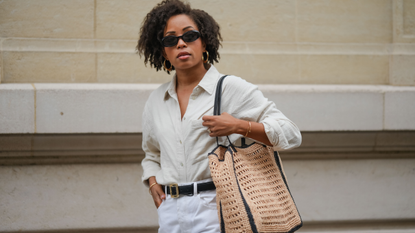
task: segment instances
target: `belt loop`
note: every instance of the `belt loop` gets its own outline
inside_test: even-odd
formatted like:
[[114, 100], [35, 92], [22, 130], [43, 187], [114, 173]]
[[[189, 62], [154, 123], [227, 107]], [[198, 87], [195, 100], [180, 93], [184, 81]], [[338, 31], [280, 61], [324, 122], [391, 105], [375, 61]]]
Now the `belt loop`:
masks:
[[193, 183], [193, 187], [194, 191], [193, 189], [193, 195], [197, 195], [198, 193], [198, 186], [197, 188], [198, 184], [199, 183], [195, 182]]

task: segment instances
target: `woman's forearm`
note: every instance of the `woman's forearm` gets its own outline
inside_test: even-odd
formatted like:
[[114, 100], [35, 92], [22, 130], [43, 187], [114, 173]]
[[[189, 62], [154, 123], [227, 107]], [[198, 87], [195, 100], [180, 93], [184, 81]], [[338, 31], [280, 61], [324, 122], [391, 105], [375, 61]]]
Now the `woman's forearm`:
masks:
[[236, 128], [235, 133], [237, 133], [255, 140], [263, 143], [269, 146], [273, 146], [269, 140], [267, 135], [266, 134], [264, 126], [262, 123], [252, 122], [250, 122], [243, 120], [238, 119]]

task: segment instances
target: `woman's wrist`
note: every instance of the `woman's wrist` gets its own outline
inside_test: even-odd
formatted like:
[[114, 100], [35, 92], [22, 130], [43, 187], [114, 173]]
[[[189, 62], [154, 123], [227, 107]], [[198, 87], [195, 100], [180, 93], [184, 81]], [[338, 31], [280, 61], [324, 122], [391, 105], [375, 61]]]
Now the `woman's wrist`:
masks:
[[149, 187], [149, 192], [151, 196], [151, 188], [156, 185], [157, 185], [157, 182], [152, 183]]
[[239, 119], [237, 123], [235, 133], [240, 134], [244, 136], [246, 135], [247, 130], [249, 126], [249, 125], [248, 121], [242, 120]]
[[154, 176], [152, 178], [151, 176], [148, 180], [149, 184], [149, 192], [151, 195], [151, 190], [153, 187], [154, 186], [158, 184]]
[[153, 176], [148, 179], [148, 184], [149, 186], [154, 183], [157, 183], [157, 181], [155, 177], [156, 176]]

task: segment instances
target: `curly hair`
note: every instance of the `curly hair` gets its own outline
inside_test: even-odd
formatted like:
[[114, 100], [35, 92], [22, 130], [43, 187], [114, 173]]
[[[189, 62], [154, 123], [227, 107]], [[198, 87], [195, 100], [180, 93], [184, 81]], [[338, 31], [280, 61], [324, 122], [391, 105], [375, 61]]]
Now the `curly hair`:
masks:
[[[167, 22], [172, 16], [183, 14], [187, 15], [194, 21], [198, 28], [201, 35], [201, 39], [205, 43], [209, 56], [208, 61], [212, 64], [219, 61], [220, 56], [218, 50], [221, 45], [222, 38], [220, 32], [220, 28], [216, 21], [207, 13], [205, 11], [197, 9], [192, 9], [188, 3], [184, 3], [179, 0], [164, 0], [153, 8], [146, 16], [141, 26], [140, 35], [136, 49], [140, 56], [144, 55], [144, 62], [146, 66], [149, 61], [151, 67], [155, 67], [157, 71], [164, 69], [163, 65], [164, 61], [162, 39]], [[170, 72], [166, 70], [168, 74]]]

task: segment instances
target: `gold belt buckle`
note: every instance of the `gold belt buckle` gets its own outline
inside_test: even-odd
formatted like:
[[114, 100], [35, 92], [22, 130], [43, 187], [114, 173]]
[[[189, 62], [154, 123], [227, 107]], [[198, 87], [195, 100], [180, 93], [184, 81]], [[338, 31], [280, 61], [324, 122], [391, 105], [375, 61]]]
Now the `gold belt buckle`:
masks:
[[[177, 183], [169, 185], [170, 193], [171, 197], [174, 198], [178, 198], [179, 196], [179, 187]], [[173, 195], [172, 189], [173, 190], [175, 189], [176, 190], [176, 194]]]

